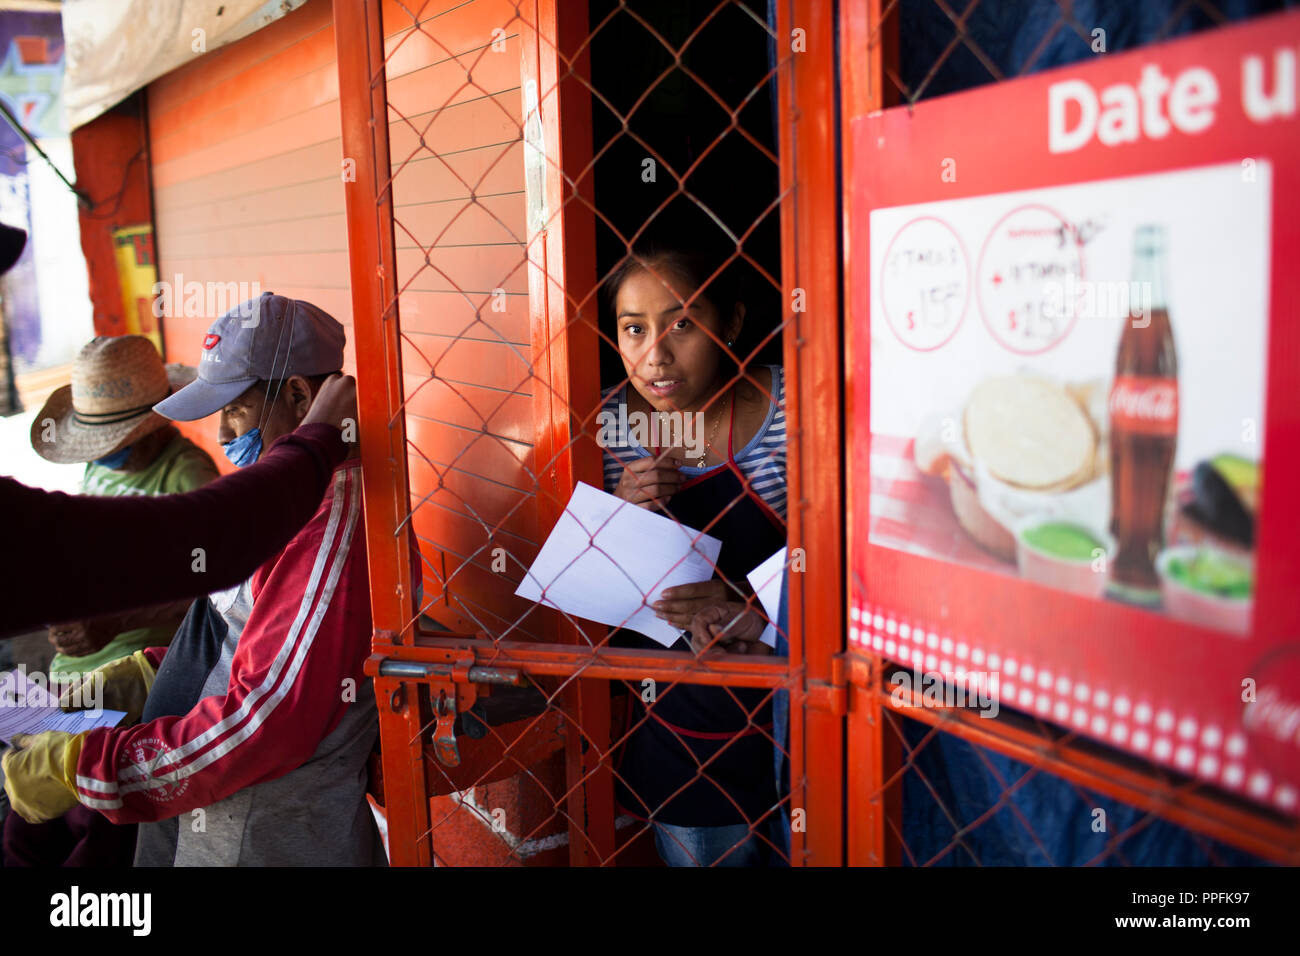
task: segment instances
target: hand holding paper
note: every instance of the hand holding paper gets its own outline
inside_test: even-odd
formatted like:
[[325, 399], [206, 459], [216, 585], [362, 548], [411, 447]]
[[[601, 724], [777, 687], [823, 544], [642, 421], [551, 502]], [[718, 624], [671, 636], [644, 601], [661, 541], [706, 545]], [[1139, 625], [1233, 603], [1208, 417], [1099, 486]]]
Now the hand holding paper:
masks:
[[668, 587], [711, 580], [721, 546], [720, 540], [682, 525], [662, 515], [643, 509], [581, 482], [515, 594], [585, 619], [637, 631], [668, 647], [677, 641], [682, 631], [656, 616], [651, 607]]
[[61, 710], [57, 701], [41, 684], [31, 681], [22, 670], [16, 670], [0, 675], [0, 741], [7, 743], [17, 734], [35, 734], [50, 730], [62, 731], [73, 734], [99, 727], [116, 726], [126, 714], [122, 711], [98, 708], [81, 711], [65, 712]]

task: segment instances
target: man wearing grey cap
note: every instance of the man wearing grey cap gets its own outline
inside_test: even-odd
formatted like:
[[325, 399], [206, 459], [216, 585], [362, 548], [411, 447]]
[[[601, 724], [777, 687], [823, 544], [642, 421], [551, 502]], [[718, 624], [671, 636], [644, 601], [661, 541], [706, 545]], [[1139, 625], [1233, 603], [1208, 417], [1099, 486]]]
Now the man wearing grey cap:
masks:
[[[219, 411], [223, 412], [219, 438], [233, 463], [241, 467], [256, 461], [265, 445], [294, 428], [301, 416], [289, 424], [298, 407], [305, 412], [320, 381], [342, 368], [345, 335], [342, 324], [314, 305], [268, 292], [233, 309], [210, 327], [201, 344], [198, 379], [157, 404], [153, 410], [170, 419], [189, 421], [204, 418]], [[234, 407], [249, 410], [256, 418], [250, 427], [238, 428], [248, 417], [225, 414]]]
[[[73, 768], [51, 798], [48, 778], [14, 809], [48, 819], [80, 802], [116, 822], [165, 823], [140, 828], [136, 865], [382, 865], [386, 857], [365, 797], [367, 761], [378, 734], [372, 686], [363, 671], [372, 632], [358, 460], [340, 464], [314, 516], [294, 539], [245, 583], [196, 602], [154, 676], [160, 654], [140, 657], [138, 681], [151, 687], [141, 723], [53, 737], [43, 743], [51, 766]], [[309, 303], [268, 293], [216, 320], [204, 337], [197, 379], [154, 407], [165, 416], [189, 421], [220, 412], [219, 437], [229, 458], [242, 468], [301, 422], [320, 383], [343, 364], [344, 329], [336, 320]], [[412, 571], [420, 579], [419, 554], [412, 541]]]

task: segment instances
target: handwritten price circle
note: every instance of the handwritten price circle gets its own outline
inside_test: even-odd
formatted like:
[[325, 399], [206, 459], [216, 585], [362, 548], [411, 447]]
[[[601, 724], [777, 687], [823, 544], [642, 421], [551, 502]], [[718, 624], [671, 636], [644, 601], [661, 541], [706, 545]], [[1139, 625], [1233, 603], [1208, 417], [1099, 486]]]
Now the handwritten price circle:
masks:
[[1074, 227], [1060, 214], [1045, 205], [1029, 204], [1011, 210], [993, 226], [982, 247], [976, 271], [976, 295], [983, 321], [996, 340], [1009, 351], [1024, 355], [1043, 354], [1056, 346], [1069, 334], [1077, 319], [1077, 311], [1064, 302], [1065, 290], [1078, 287], [1084, 276], [1083, 252]]
[[969, 259], [961, 240], [951, 226], [936, 217], [922, 216], [907, 222], [892, 238], [884, 254], [880, 276], [880, 300], [886, 322], [902, 344], [916, 351], [934, 351], [950, 341], [962, 323], [970, 302], [970, 274]]

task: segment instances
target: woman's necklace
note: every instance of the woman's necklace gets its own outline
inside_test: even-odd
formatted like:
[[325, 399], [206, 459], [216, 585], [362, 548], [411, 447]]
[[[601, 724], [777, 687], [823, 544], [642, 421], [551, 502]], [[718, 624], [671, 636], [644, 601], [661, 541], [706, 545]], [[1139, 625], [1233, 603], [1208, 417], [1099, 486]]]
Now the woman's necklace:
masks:
[[706, 463], [707, 449], [711, 447], [721, 420], [723, 409], [727, 407], [730, 403], [730, 396], [727, 401], [719, 403], [719, 410], [707, 440], [695, 467], [700, 468], [706, 467]]

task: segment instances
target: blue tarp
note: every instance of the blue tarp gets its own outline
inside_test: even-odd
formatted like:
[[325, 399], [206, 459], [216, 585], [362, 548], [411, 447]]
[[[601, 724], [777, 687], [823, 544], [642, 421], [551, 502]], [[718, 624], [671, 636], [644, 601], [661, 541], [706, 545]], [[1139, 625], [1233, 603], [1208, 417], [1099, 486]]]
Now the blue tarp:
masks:
[[[965, 33], [1005, 79], [1096, 57], [1093, 30], [1104, 30], [1104, 52], [1116, 53], [1221, 25], [1203, 6], [1180, 0], [1039, 0], [980, 0], [965, 20]], [[910, 91], [917, 90], [958, 33], [956, 26], [935, 0], [903, 0], [900, 9], [900, 76]], [[921, 98], [937, 96], [995, 82], [995, 76], [967, 44], [959, 43], [925, 86]], [[1225, 21], [1235, 21], [1299, 6], [1298, 0], [1207, 0], [1206, 6], [1218, 10]], [[947, 6], [959, 17], [976, 1], [948, 0]], [[1063, 11], [1067, 6], [1078, 31], [1070, 25]]]
[[[912, 854], [904, 859], [908, 864], [946, 866], [984, 865], [1161, 866], [1260, 865], [1258, 858], [1157, 818], [1151, 813], [1073, 786], [1070, 782], [1040, 770], [1018, 785], [1032, 767], [940, 731], [913, 755], [913, 764], [903, 778], [903, 839]], [[925, 723], [903, 718], [905, 739], [915, 748], [930, 729]], [[959, 830], [969, 826], [995, 806], [998, 811], [953, 844]], [[1097, 821], [1104, 821], [1105, 831], [1094, 830]], [[1117, 851], [1107, 853], [1114, 839]]]

